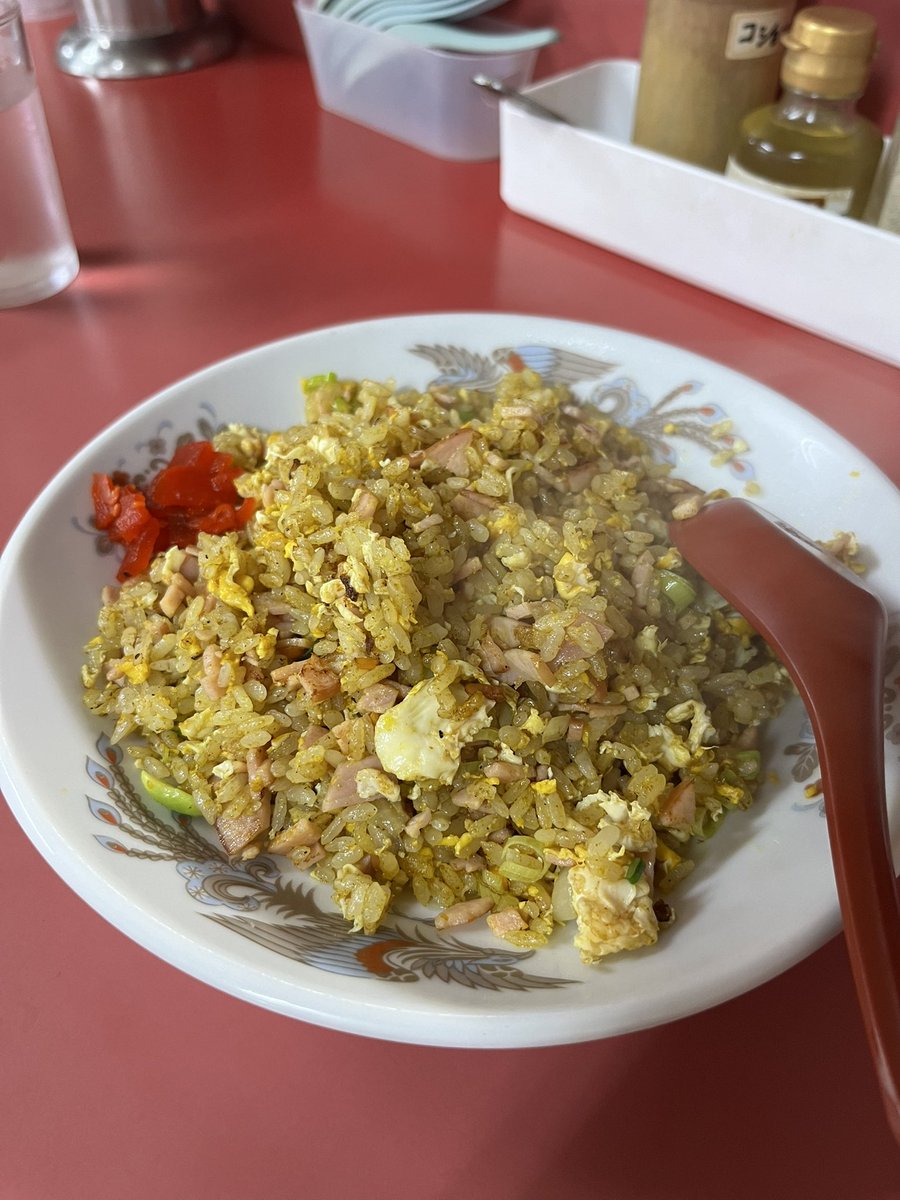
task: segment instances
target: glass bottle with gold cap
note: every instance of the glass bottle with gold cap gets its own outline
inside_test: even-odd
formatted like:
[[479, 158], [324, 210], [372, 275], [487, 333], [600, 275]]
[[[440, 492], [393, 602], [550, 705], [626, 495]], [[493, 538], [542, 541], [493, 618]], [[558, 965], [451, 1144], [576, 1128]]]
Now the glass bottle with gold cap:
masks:
[[801, 9], [783, 40], [785, 52], [781, 68], [782, 94], [778, 102], [750, 113], [741, 123], [739, 138], [726, 167], [728, 177], [843, 215], [861, 217], [882, 152], [883, 138], [877, 127], [857, 112], [854, 104], [865, 88], [876, 44], [876, 27], [872, 16], [859, 10], [830, 6]]

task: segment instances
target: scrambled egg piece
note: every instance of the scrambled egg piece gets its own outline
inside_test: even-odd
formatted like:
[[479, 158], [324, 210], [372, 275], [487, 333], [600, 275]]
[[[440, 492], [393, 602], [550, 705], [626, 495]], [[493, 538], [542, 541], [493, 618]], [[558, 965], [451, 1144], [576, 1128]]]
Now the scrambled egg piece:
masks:
[[662, 740], [662, 748], [657, 760], [668, 770], [683, 770], [690, 766], [692, 759], [692, 754], [688, 748], [669, 726], [662, 724], [648, 726], [648, 732]]
[[514, 537], [519, 534], [521, 526], [519, 513], [510, 506], [505, 506], [499, 510], [498, 515], [484, 520], [494, 537], [507, 533]]
[[533, 735], [539, 735], [543, 733], [546, 727], [547, 722], [543, 719], [536, 708], [532, 708], [527, 718], [522, 724], [522, 729]]
[[149, 676], [149, 667], [145, 660], [134, 661], [127, 659], [121, 659], [115, 666], [115, 672], [118, 677], [124, 677], [133, 685], [139, 685], [145, 682]]
[[634, 639], [639, 648], [645, 653], [651, 655], [656, 655], [659, 651], [659, 646], [658, 627], [655, 625], [647, 625], [637, 632]]
[[559, 597], [566, 600], [572, 600], [582, 596], [593, 596], [597, 589], [597, 581], [592, 578], [589, 566], [567, 551], [560, 558], [553, 571], [553, 577]]
[[235, 536], [224, 535], [219, 538], [216, 548], [219, 552], [212, 564], [212, 570], [207, 580], [208, 591], [219, 598], [225, 603], [242, 611], [251, 617], [255, 614], [249, 594], [253, 587], [253, 581], [251, 577], [242, 574], [239, 580], [234, 577], [241, 571], [241, 559]]
[[586, 860], [568, 869], [568, 883], [577, 926], [574, 944], [581, 953], [582, 962], [592, 963], [607, 955], [652, 944], [657, 940], [658, 924], [652, 901], [652, 870], [656, 849], [656, 840], [648, 810], [638, 803], [630, 803], [615, 794], [599, 794], [597, 798], [604, 813], [594, 839], [588, 843]]
[[316, 454], [331, 465], [339, 461], [342, 449], [342, 444], [336, 437], [317, 433], [307, 439], [307, 446]]
[[370, 768], [363, 768], [356, 773], [356, 789], [361, 800], [365, 800], [382, 797], [394, 803], [399, 803], [401, 799], [400, 787], [396, 780], [385, 772]]
[[688, 746], [691, 753], [695, 754], [702, 746], [708, 735], [715, 735], [715, 730], [705, 704], [699, 700], [689, 700], [669, 708], [666, 714], [667, 720], [680, 723], [690, 719], [691, 724], [688, 736]]
[[432, 678], [415, 685], [404, 699], [381, 715], [376, 724], [374, 738], [375, 751], [384, 768], [399, 779], [411, 781], [435, 781], [451, 784], [458, 768], [463, 745], [488, 724], [488, 714], [494, 702], [481, 696], [475, 703], [462, 688], [455, 689]]

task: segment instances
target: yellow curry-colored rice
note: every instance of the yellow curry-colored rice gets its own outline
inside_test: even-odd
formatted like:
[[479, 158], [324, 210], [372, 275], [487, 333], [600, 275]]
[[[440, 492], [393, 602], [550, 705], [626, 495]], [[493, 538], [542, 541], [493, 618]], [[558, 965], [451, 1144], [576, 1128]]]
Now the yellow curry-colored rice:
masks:
[[505, 377], [494, 392], [402, 391], [374, 382], [317, 381], [307, 386], [307, 423], [273, 434], [231, 425], [215, 441], [245, 468], [237, 490], [258, 500], [257, 513], [241, 533], [199, 536], [198, 546], [157, 555], [148, 573], [107, 592], [83, 671], [86, 704], [110, 719], [144, 773], [186, 794], [235, 857], [279, 854], [326, 883], [352, 928], [374, 931], [401, 892], [436, 910], [439, 928], [481, 919], [516, 947], [537, 947], [566, 922], [585, 961], [652, 943], [673, 917], [670, 890], [690, 867], [690, 841], [709, 836], [727, 810], [749, 806], [759, 779], [758, 728], [779, 709], [789, 688], [784, 670], [742, 619], [698, 579], [667, 540], [667, 521], [695, 510], [702, 495], [654, 461], [640, 438], [530, 372]]

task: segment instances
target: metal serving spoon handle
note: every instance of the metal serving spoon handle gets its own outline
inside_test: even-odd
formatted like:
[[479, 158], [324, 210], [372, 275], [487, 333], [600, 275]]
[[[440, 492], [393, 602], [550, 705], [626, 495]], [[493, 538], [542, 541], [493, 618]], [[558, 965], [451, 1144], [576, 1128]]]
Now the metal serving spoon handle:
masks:
[[568, 125], [574, 124], [569, 119], [510, 86], [502, 82], [482, 74], [476, 74], [472, 79], [473, 83], [480, 88], [500, 98], [507, 99], [518, 107], [531, 114], [552, 121]]
[[670, 537], [689, 563], [765, 637], [789, 672], [803, 700], [812, 723], [819, 756], [830, 842], [848, 952], [887, 1117], [895, 1137], [900, 1141], [900, 896], [892, 858], [885, 799], [883, 713], [884, 663], [887, 621], [881, 601], [851, 574], [786, 525], [740, 499], [727, 499], [709, 504], [694, 517], [670, 524]]

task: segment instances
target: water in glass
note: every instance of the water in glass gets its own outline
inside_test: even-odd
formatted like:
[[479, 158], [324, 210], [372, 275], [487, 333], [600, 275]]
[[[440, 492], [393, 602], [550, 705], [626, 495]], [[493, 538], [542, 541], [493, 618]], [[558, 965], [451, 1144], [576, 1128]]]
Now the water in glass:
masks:
[[77, 273], [79, 264], [71, 234], [39, 91], [18, 14], [7, 15], [10, 6], [0, 2], [0, 308], [30, 303], [56, 293], [69, 284]]

